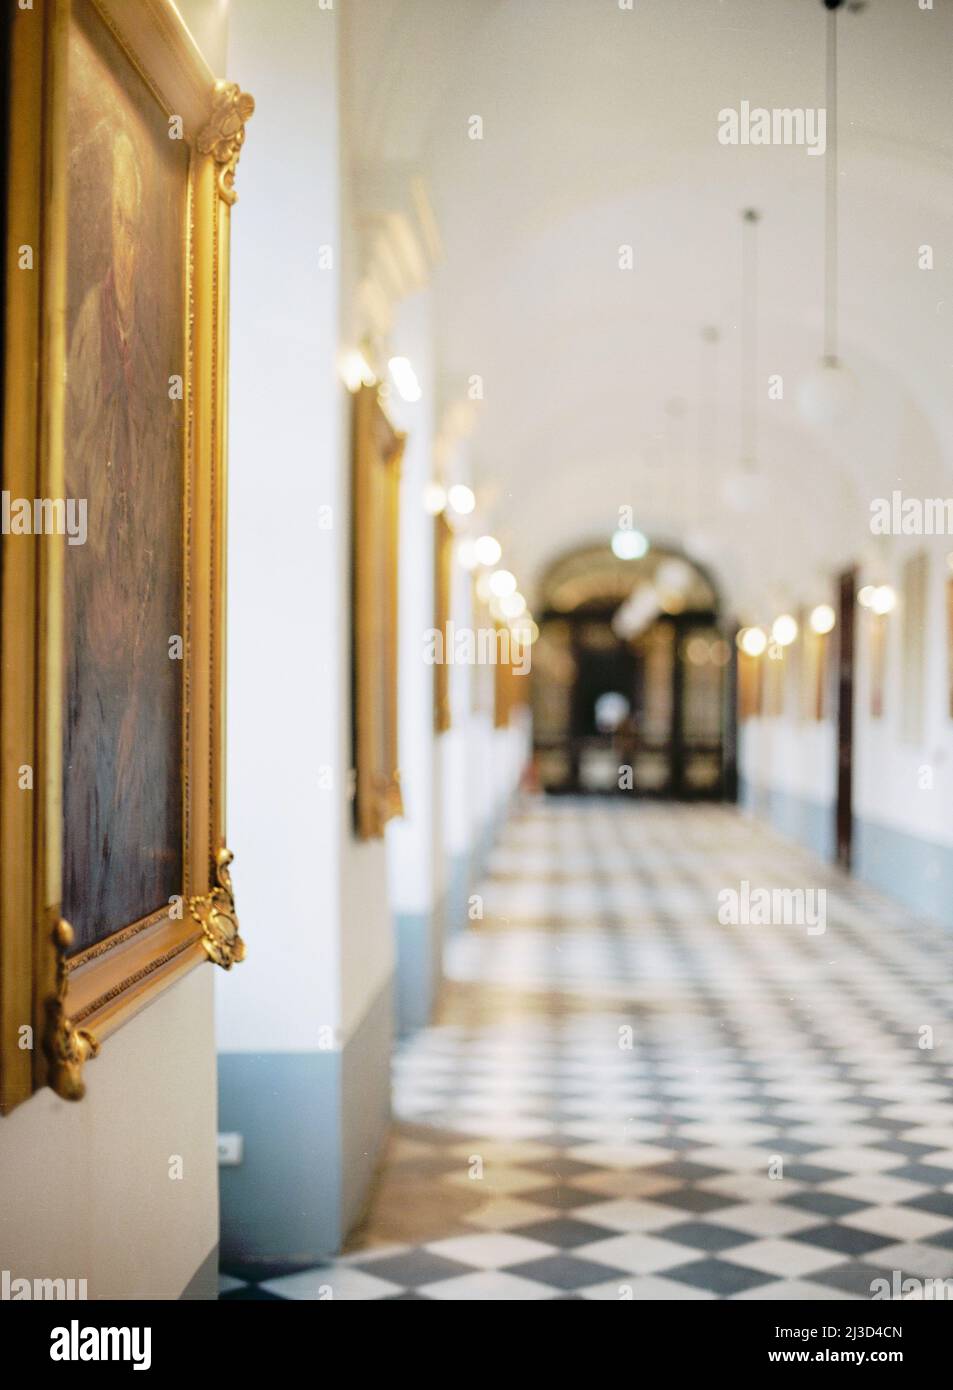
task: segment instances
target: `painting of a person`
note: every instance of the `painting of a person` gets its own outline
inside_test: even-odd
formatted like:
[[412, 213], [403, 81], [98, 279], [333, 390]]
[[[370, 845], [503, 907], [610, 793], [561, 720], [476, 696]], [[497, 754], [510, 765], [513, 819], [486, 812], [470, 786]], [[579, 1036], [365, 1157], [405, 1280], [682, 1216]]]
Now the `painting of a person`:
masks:
[[182, 405], [170, 395], [169, 378], [181, 369], [181, 249], [177, 235], [163, 247], [146, 213], [147, 189], [141, 138], [121, 126], [109, 130], [108, 154], [102, 161], [109, 255], [96, 259], [70, 234], [70, 273], [95, 270], [74, 300], [67, 364], [66, 478], [69, 495], [88, 499], [88, 538], [85, 546], [72, 548], [66, 559], [63, 914], [74, 926], [78, 949], [163, 907], [182, 890], [181, 733], [182, 663], [169, 655], [182, 631]]

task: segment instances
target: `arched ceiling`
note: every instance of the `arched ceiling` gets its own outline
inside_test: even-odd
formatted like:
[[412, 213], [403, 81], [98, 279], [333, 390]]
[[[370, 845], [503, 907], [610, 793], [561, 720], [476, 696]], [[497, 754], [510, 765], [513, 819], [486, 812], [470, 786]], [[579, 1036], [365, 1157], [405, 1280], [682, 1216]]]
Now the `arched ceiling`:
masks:
[[[950, 403], [953, 234], [953, 6], [872, 0], [859, 12], [840, 12], [840, 304], [842, 356], [860, 381], [860, 405], [847, 428], [822, 434], [803, 424], [796, 406], [797, 386], [813, 368], [821, 350], [824, 162], [801, 147], [725, 147], [717, 139], [718, 111], [747, 102], [767, 107], [823, 107], [826, 14], [818, 0], [641, 0], [629, 12], [612, 0], [364, 0], [348, 9], [344, 79], [349, 155], [360, 164], [399, 162], [417, 168], [427, 181], [445, 252], [434, 285], [437, 341], [445, 405], [462, 397], [473, 374], [484, 380], [466, 449], [483, 519], [503, 541], [507, 563], [529, 593], [554, 553], [615, 526], [619, 507], [631, 506], [642, 531], [678, 540], [711, 564], [742, 616], [768, 587], [781, 601], [820, 594], [834, 565], [870, 551], [869, 502], [894, 487], [920, 493], [948, 486], [953, 424]], [[741, 450], [740, 209], [759, 208], [759, 482], [740, 511], [728, 501]], [[926, 242], [934, 247], [935, 269], [919, 270], [916, 250]], [[767, 400], [768, 373], [783, 377], [784, 399]], [[472, 115], [483, 117], [484, 140], [467, 138]], [[618, 268], [621, 245], [633, 246], [634, 268]], [[701, 339], [705, 324], [718, 328], [716, 346]]]
[[715, 611], [719, 605], [716, 589], [701, 567], [687, 561], [682, 554], [661, 544], [653, 545], [646, 553], [625, 558], [618, 557], [599, 537], [593, 544], [580, 546], [556, 558], [540, 578], [540, 614], [615, 610], [638, 589], [655, 589], [663, 601], [658, 606], [662, 612]]

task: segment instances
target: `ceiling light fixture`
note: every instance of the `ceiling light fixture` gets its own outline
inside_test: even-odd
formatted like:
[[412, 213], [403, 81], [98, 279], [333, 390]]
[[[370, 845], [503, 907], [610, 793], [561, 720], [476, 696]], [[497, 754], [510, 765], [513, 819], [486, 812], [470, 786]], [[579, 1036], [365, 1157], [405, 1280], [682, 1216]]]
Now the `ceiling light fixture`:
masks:
[[882, 616], [892, 611], [896, 607], [897, 597], [895, 591], [890, 585], [878, 585], [874, 590], [869, 606], [875, 614]]
[[517, 587], [516, 577], [508, 570], [496, 570], [489, 576], [489, 591], [497, 597], [502, 598], [514, 593]]
[[819, 635], [825, 635], [832, 631], [836, 622], [835, 610], [829, 604], [822, 604], [815, 607], [810, 614], [810, 625], [813, 631]]
[[525, 613], [527, 606], [525, 598], [518, 591], [501, 598], [499, 602], [500, 610], [504, 618], [508, 620], [514, 620], [520, 617]]
[[611, 540], [611, 548], [614, 555], [618, 558], [624, 560], [633, 560], [641, 558], [648, 552], [649, 543], [644, 534], [637, 530], [627, 529], [617, 529], [614, 533]]
[[502, 548], [499, 542], [491, 535], [483, 535], [476, 540], [475, 545], [476, 558], [481, 565], [492, 567], [498, 563], [502, 554]]
[[371, 386], [376, 383], [375, 375], [364, 352], [359, 347], [343, 352], [340, 359], [339, 366], [340, 375], [350, 393], [356, 393], [362, 385]]
[[476, 503], [475, 495], [469, 487], [463, 484], [454, 484], [448, 491], [447, 498], [450, 508], [459, 515], [468, 515], [474, 510]]
[[388, 361], [388, 369], [394, 384], [403, 400], [408, 403], [414, 403], [422, 399], [422, 391], [414, 369], [408, 358], [401, 356], [395, 356]]
[[798, 633], [798, 624], [795, 618], [789, 614], [782, 614], [776, 618], [772, 626], [771, 633], [772, 640], [782, 647], [790, 645], [796, 640]]
[[430, 482], [425, 485], [423, 492], [423, 504], [425, 509], [430, 515], [438, 516], [444, 509], [447, 502], [447, 494], [443, 486], [437, 482]]
[[742, 282], [740, 435], [741, 443], [739, 467], [725, 478], [722, 487], [723, 500], [733, 511], [746, 512], [754, 510], [763, 500], [763, 479], [758, 468], [758, 342], [757, 229], [761, 216], [756, 208], [742, 210]]
[[739, 648], [746, 656], [757, 657], [764, 653], [767, 647], [767, 636], [761, 627], [749, 627], [743, 629], [739, 632], [736, 640]]
[[820, 362], [801, 384], [797, 394], [798, 407], [804, 419], [816, 427], [829, 427], [847, 419], [856, 403], [858, 385], [853, 373], [842, 365], [838, 349], [838, 142], [837, 79], [838, 10], [843, 0], [821, 0], [827, 12], [826, 82], [825, 221], [824, 245], [825, 249], [824, 330], [823, 353]]

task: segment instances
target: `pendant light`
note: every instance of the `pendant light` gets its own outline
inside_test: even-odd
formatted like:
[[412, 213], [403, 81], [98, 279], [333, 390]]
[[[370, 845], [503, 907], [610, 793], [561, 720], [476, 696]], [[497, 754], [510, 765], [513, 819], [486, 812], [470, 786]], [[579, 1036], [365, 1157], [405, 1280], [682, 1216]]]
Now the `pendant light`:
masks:
[[689, 556], [704, 563], [711, 563], [717, 554], [714, 537], [704, 523], [711, 518], [712, 506], [709, 481], [712, 472], [711, 465], [718, 455], [717, 441], [718, 433], [717, 409], [718, 375], [717, 353], [720, 336], [718, 328], [709, 324], [701, 328], [701, 351], [699, 362], [698, 404], [694, 472], [689, 491], [689, 509], [684, 548]]
[[838, 345], [838, 141], [837, 74], [838, 11], [844, 0], [822, 0], [827, 16], [826, 72], [827, 140], [825, 159], [825, 265], [823, 354], [819, 363], [802, 382], [797, 393], [798, 408], [803, 418], [814, 427], [828, 428], [847, 419], [855, 406], [859, 392], [856, 377], [840, 360]]
[[758, 355], [757, 332], [758, 321], [757, 288], [757, 229], [761, 213], [749, 207], [742, 212], [742, 288], [740, 429], [741, 442], [739, 468], [724, 479], [723, 500], [733, 511], [748, 512], [756, 510], [763, 499], [764, 479], [758, 462]]

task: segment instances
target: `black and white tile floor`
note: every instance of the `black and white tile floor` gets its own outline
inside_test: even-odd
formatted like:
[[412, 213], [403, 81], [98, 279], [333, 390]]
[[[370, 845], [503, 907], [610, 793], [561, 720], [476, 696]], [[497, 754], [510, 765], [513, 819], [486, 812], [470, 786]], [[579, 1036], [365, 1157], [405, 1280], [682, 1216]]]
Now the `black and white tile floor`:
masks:
[[[350, 1253], [326, 1266], [250, 1286], [224, 1276], [223, 1297], [479, 1300], [621, 1299], [826, 1299], [939, 1296], [929, 1282], [953, 1276], [953, 939], [726, 808], [532, 799], [519, 808], [487, 867], [483, 918], [453, 940], [447, 955], [448, 983], [439, 1022], [402, 1046], [395, 1063], [395, 1137], [368, 1220]], [[821, 935], [793, 925], [725, 926], [718, 922], [718, 893], [746, 881], [753, 887], [824, 888], [828, 925]]]

